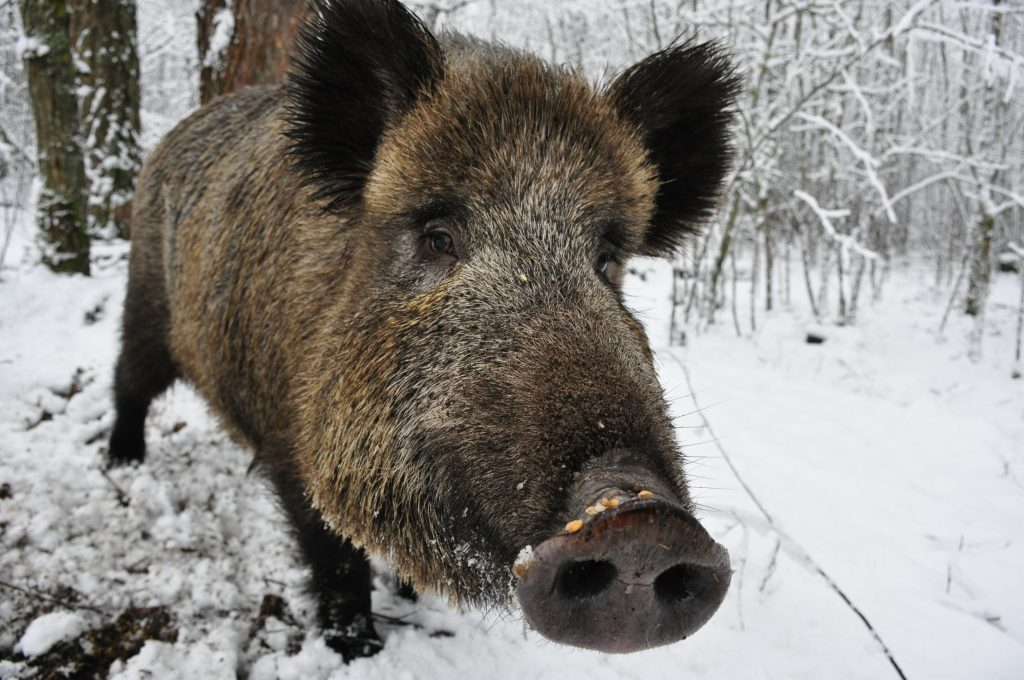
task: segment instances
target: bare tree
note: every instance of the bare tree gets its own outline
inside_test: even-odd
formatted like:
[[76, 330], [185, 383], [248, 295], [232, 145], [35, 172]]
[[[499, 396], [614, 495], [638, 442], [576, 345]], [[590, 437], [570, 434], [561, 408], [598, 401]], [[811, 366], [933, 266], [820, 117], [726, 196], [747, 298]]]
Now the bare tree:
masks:
[[[992, 187], [999, 184], [999, 174], [1005, 164], [999, 163], [993, 170], [981, 170], [975, 165], [970, 168], [977, 200], [978, 212], [971, 246], [970, 269], [964, 313], [974, 316], [983, 316], [985, 302], [987, 298], [994, 260], [993, 246], [998, 208], [992, 194]], [[994, 119], [984, 128], [992, 135], [981, 134], [981, 139], [976, 141], [972, 139], [973, 134], [965, 136], [963, 141], [967, 155], [974, 156], [977, 144], [998, 144], [1004, 151], [1012, 147], [1012, 140], [1001, 140], [997, 129], [1020, 132], [1019, 122], [1016, 126], [1008, 117], [1009, 107], [1003, 105], [1001, 93], [995, 83], [989, 80], [980, 92], [970, 92], [966, 81], [962, 89], [961, 109], [968, 119], [986, 117]], [[1001, 47], [1002, 15], [998, 10], [1003, 0], [992, 0], [992, 6], [995, 10], [988, 18], [989, 47], [997, 50]], [[968, 54], [976, 60], [981, 60], [982, 54]]]
[[24, 54], [28, 75], [29, 90], [35, 121], [39, 168], [42, 184], [38, 200], [38, 222], [46, 247], [42, 259], [53, 271], [89, 273], [89, 239], [86, 229], [86, 209], [87, 197], [85, 167], [79, 140], [79, 114], [74, 65], [71, 50], [69, 9], [66, 0], [21, 0], [20, 8], [27, 44]]

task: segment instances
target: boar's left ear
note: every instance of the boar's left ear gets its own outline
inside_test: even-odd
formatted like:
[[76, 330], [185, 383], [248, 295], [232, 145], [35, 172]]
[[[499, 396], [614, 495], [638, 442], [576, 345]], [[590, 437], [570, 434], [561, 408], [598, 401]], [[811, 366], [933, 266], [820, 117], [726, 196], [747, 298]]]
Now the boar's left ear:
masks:
[[608, 94], [622, 116], [638, 128], [660, 183], [656, 198], [655, 213], [643, 240], [642, 252], [648, 255], [667, 255], [683, 243], [714, 210], [731, 158], [728, 129], [732, 119], [732, 105], [740, 85], [729, 60], [713, 42], [698, 45], [686, 44], [671, 47], [655, 54], [625, 71], [610, 86]]
[[314, 0], [310, 18], [300, 31], [286, 85], [289, 150], [301, 174], [313, 185], [317, 200], [324, 200], [329, 211], [359, 202], [368, 173], [372, 170], [377, 146], [386, 129], [411, 108], [417, 97], [431, 89], [443, 77], [444, 59], [439, 43], [418, 18], [396, 0]]

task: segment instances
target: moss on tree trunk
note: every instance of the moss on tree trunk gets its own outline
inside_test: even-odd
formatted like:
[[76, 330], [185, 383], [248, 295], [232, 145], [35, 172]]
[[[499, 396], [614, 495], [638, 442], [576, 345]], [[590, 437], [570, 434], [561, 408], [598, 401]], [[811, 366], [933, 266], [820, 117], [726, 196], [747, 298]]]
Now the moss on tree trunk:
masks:
[[71, 28], [76, 54], [83, 71], [79, 74], [82, 94], [81, 104], [83, 131], [87, 150], [86, 165], [89, 182], [89, 219], [92, 233], [128, 237], [135, 178], [140, 165], [139, 66], [137, 47], [136, 9], [134, 0], [70, 0], [73, 11]]
[[85, 167], [79, 137], [79, 115], [74, 65], [71, 56], [69, 8], [66, 0], [21, 0], [20, 7], [25, 32], [29, 45], [24, 54], [31, 100], [35, 121], [39, 168], [42, 185], [38, 200], [38, 223], [46, 247], [43, 260], [53, 271], [89, 273], [89, 239], [86, 229], [86, 209], [87, 197]]

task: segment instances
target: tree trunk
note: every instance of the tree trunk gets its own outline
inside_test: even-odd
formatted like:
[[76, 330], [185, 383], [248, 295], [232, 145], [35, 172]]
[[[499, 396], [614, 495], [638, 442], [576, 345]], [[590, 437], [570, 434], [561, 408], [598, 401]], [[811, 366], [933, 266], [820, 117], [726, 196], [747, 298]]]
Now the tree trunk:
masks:
[[850, 299], [844, 326], [856, 323], [861, 290], [863, 283], [864, 275], [867, 269], [867, 259], [861, 256], [858, 260], [857, 267], [851, 284]]
[[[990, 213], [987, 204], [991, 204], [990, 190], [985, 184], [996, 184], [999, 170], [994, 170], [989, 177], [982, 179], [979, 174], [975, 173], [981, 213], [975, 236], [971, 243], [972, 249], [967, 294], [964, 305], [965, 314], [981, 319], [988, 294], [993, 263], [992, 258], [993, 238], [995, 234], [995, 215]], [[999, 114], [1007, 110], [999, 104], [999, 96], [994, 93], [992, 87], [988, 86], [981, 102], [965, 99], [965, 107], [968, 101], [980, 107], [980, 115], [990, 115], [993, 127], [1001, 122]], [[990, 19], [990, 38], [994, 46], [998, 47], [1001, 42], [1002, 24], [999, 12], [994, 12]], [[967, 150], [973, 154], [972, 141], [966, 138]], [[1001, 0], [993, 0], [992, 7], [999, 7]], [[979, 327], [977, 334], [979, 338], [979, 349], [981, 332]]]
[[1015, 357], [1012, 372], [1012, 379], [1020, 379], [1022, 376], [1022, 339], [1024, 339], [1024, 249], [1018, 248], [1011, 246], [1018, 258], [1018, 265], [1020, 268], [1020, 294], [1017, 313], [1016, 338], [1015, 347]]
[[710, 274], [710, 280], [707, 293], [707, 314], [708, 324], [713, 324], [718, 305], [718, 288], [724, 265], [730, 250], [733, 229], [736, 223], [739, 210], [739, 193], [734, 195], [728, 218], [724, 224], [722, 238], [717, 256]]
[[983, 215], [978, 225], [977, 234], [971, 260], [967, 294], [963, 311], [969, 316], [977, 316], [981, 313], [987, 297], [992, 267], [992, 260], [991, 251], [995, 219], [990, 215]]
[[[773, 241], [774, 236], [771, 229], [770, 219], [766, 216], [763, 223], [763, 230], [765, 245], [765, 308], [767, 313], [773, 310], [774, 302], [773, 287], [775, 272], [775, 245]], [[766, 211], [766, 206], [762, 205], [761, 209]]]
[[751, 269], [750, 310], [750, 320], [752, 333], [756, 331], [757, 327], [756, 301], [759, 283], [761, 256], [761, 240], [759, 236], [761, 229], [755, 226], [753, 242], [754, 246]]
[[39, 168], [42, 184], [38, 200], [38, 223], [46, 248], [42, 261], [55, 271], [89, 274], [89, 239], [86, 229], [86, 213], [87, 195], [84, 162], [79, 139], [79, 116], [74, 67], [70, 46], [70, 18], [66, 0], [21, 0], [20, 7], [28, 47], [24, 52], [30, 95], [35, 121]]
[[848, 314], [845, 287], [845, 272], [844, 261], [845, 253], [842, 247], [838, 245], [836, 258], [837, 268], [838, 310], [838, 315], [839, 325], [846, 325], [848, 320]]
[[72, 28], [76, 54], [80, 65], [81, 103], [86, 152], [86, 169], [89, 180], [89, 213], [91, 234], [105, 233], [128, 238], [135, 177], [140, 166], [139, 67], [137, 48], [136, 9], [134, 0], [70, 0], [73, 9]]
[[290, 44], [303, 20], [310, 13], [308, 0], [203, 0], [197, 16], [198, 30], [198, 51], [201, 63], [200, 86], [201, 103], [205, 104], [216, 97], [253, 85], [275, 84], [282, 81], [286, 68]]
[[810, 266], [807, 255], [807, 251], [801, 245], [801, 252], [803, 268], [804, 281], [809, 303], [815, 320], [820, 320], [821, 315], [819, 311], [812, 285], [811, 278]]

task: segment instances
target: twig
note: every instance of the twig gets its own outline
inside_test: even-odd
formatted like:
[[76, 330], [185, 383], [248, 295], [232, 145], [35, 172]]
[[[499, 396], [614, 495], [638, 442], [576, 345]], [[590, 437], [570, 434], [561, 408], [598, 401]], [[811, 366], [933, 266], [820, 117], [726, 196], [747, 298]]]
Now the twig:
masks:
[[770, 525], [774, 526], [774, 520], [744, 479], [735, 466], [719, 441], [704, 413], [704, 409], [700, 406], [696, 396], [693, 392], [693, 386], [688, 372], [685, 365], [670, 351], [669, 356], [682, 370], [688, 386], [691, 392], [690, 398], [694, 403], [695, 409], [686, 415], [699, 414], [706, 428], [710, 434], [720, 453], [741, 486], [754, 503]]
[[781, 540], [777, 539], [770, 561], [759, 587], [759, 592], [763, 593], [765, 590], [770, 579], [774, 573], [777, 567], [777, 560], [782, 545]]
[[110, 476], [107, 470], [102, 466], [100, 466], [99, 470], [101, 474], [105, 479], [113, 488], [117, 495], [119, 503], [122, 507], [128, 507], [130, 504], [130, 498], [124, 491]]
[[417, 629], [421, 629], [425, 627], [421, 624], [407, 620], [407, 619], [416, 613], [413, 613], [402, 616], [393, 616], [377, 612], [372, 612], [372, 619], [388, 624], [398, 626], [408, 626]]
[[[952, 557], [947, 563], [947, 574], [945, 591], [947, 595], [951, 595], [953, 561]], [[964, 536], [961, 534], [957, 549], [957, 554], [962, 552], [964, 545]]]
[[879, 645], [896, 673], [901, 680], [907, 680], [906, 676], [896, 660], [892, 652], [882, 639], [879, 633], [859, 607], [854, 604], [850, 598], [839, 585], [802, 546], [790, 537], [774, 521], [754, 492], [741, 476], [725, 450], [699, 405], [689, 373], [685, 365], [670, 351], [669, 356], [681, 369], [695, 406], [695, 413], [699, 413], [707, 429], [714, 439], [715, 445], [740, 484], [762, 514], [772, 530], [789, 545], [794, 546], [807, 563], [829, 586], [843, 601], [847, 606], [862, 622], [871, 635]]
[[743, 612], [743, 592], [744, 574], [747, 562], [746, 555], [749, 544], [749, 532], [747, 527], [738, 514], [732, 512], [738, 526], [742, 527], [745, 551], [744, 549], [744, 556], [740, 561], [738, 577], [736, 580], [737, 596], [737, 612], [741, 631], [745, 631], [745, 624]]
[[860, 608], [856, 606], [840, 586], [829, 575], [822, 567], [807, 556], [809, 562], [814, 569], [826, 582], [832, 589], [859, 618], [880, 646], [897, 674], [903, 680], [907, 680], [906, 676], [895, 659], [891, 651], [881, 638], [877, 631]]
[[949, 300], [945, 309], [938, 330], [941, 335], [944, 331], [952, 309], [956, 302], [959, 290], [964, 278], [966, 272], [969, 259], [969, 253], [965, 250], [958, 275], [952, 288]]
[[87, 610], [99, 614], [105, 614], [106, 612], [94, 606], [83, 604], [77, 604], [64, 600], [46, 595], [37, 591], [26, 589], [4, 581], [0, 580], [0, 587], [16, 591], [36, 599], [53, 603], [58, 604], [67, 608]]

